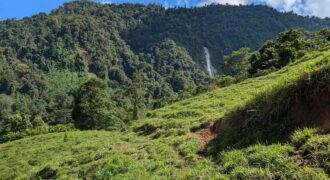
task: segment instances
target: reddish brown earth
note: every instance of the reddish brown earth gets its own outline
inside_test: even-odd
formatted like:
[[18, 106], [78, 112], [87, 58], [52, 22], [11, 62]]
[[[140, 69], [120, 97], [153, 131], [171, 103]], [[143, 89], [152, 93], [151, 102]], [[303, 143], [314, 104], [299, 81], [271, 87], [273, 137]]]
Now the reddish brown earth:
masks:
[[221, 121], [213, 121], [215, 122], [210, 122], [207, 126], [207, 127], [201, 130], [200, 133], [200, 142], [204, 145], [205, 145], [217, 136], [220, 132]]

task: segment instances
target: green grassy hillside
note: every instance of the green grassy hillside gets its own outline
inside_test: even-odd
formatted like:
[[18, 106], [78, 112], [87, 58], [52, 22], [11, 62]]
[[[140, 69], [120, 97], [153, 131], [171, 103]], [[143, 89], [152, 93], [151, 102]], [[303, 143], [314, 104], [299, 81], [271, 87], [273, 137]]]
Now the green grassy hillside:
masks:
[[227, 113], [254, 101], [259, 97], [265, 98], [273, 93], [277, 90], [296, 85], [299, 79], [305, 78], [306, 75], [310, 75], [324, 68], [328, 68], [330, 59], [330, 53], [326, 48], [322, 51], [315, 51], [305, 56], [296, 62], [276, 72], [267, 75], [249, 79], [240, 83], [232, 85], [228, 87], [220, 88], [211, 92], [186, 100], [171, 105], [154, 111], [148, 114], [150, 118], [136, 122], [133, 126], [136, 131], [143, 131], [155, 137], [177, 135], [189, 133], [192, 129], [198, 129], [201, 125], [212, 121], [224, 119], [226, 114]]
[[[245, 107], [252, 107], [257, 104], [259, 98], [270, 99], [278, 92], [294, 87], [299, 87], [299, 82], [313, 79], [315, 74], [325, 71], [324, 78], [318, 80], [327, 83], [328, 71], [330, 63], [330, 56], [329, 47], [322, 50], [310, 53], [294, 63], [276, 72], [263, 76], [251, 79], [223, 88], [150, 112], [147, 119], [136, 121], [128, 132], [81, 131], [47, 134], [23, 139], [7, 143], [0, 144], [0, 177], [6, 179], [23, 179], [40, 177], [44, 179], [56, 178], [61, 179], [91, 178], [106, 179], [110, 178], [117, 179], [166, 179], [170, 178], [189, 179], [193, 178], [200, 179], [257, 179], [328, 179], [330, 166], [330, 136], [325, 134], [321, 130], [305, 128], [301, 130], [285, 132], [292, 135], [284, 141], [257, 143], [228, 150], [209, 144], [203, 145], [200, 139], [200, 130], [206, 127], [209, 122], [219, 120], [228, 122], [232, 113]], [[260, 131], [262, 126], [257, 125], [253, 127], [255, 131]], [[212, 148], [212, 156], [208, 156], [209, 148]], [[258, 110], [258, 106], [253, 108]]]

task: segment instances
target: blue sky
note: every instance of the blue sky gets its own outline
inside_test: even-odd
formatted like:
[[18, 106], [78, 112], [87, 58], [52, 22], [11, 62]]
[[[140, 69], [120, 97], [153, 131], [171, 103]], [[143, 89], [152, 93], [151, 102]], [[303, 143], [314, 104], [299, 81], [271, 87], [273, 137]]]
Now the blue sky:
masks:
[[[0, 0], [0, 20], [2, 20], [10, 18], [14, 18], [18, 19], [22, 18], [26, 16], [30, 16], [38, 13], [43, 12], [49, 13], [51, 10], [61, 6], [63, 3], [73, 1], [75, 0]], [[165, 5], [168, 4], [168, 6], [172, 6], [183, 5], [189, 1], [187, 0], [94, 0], [94, 1], [102, 3], [141, 3], [145, 4], [152, 3], [157, 3]], [[198, 0], [188, 0], [191, 2], [196, 2], [191, 4], [192, 5], [197, 5], [197, 1], [200, 1]]]
[[[330, 17], [330, 0], [93, 0], [102, 3], [122, 3], [126, 2], [135, 3], [158, 3], [168, 7], [181, 6], [201, 6], [213, 3], [222, 4], [226, 4], [226, 3], [235, 5], [242, 4], [264, 4], [275, 8], [281, 11], [293, 11], [301, 15], [309, 15], [321, 17]], [[73, 1], [71, 0], [0, 0], [0, 20], [11, 18], [19, 19], [26, 16], [30, 16], [36, 14], [40, 12], [44, 12], [49, 13], [53, 9], [57, 8], [65, 2]]]

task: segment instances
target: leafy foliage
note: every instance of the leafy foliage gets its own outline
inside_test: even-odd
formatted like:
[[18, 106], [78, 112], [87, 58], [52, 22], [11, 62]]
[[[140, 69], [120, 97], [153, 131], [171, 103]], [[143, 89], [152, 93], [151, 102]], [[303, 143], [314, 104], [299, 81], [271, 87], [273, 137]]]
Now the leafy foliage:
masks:
[[83, 129], [114, 129], [121, 125], [121, 120], [119, 119], [117, 110], [114, 105], [109, 99], [109, 95], [108, 91], [107, 86], [101, 79], [92, 78], [77, 88], [74, 93], [74, 97], [75, 99], [72, 117], [73, 117], [76, 127]]
[[226, 73], [232, 75], [236, 77], [236, 79], [242, 80], [247, 78], [249, 74], [248, 75], [248, 71], [251, 67], [251, 65], [249, 61], [250, 56], [251, 56], [249, 48], [242, 48], [240, 49], [231, 53], [231, 54], [224, 56], [224, 65]]
[[277, 39], [265, 42], [263, 46], [257, 51], [252, 54], [249, 59], [251, 66], [249, 70], [249, 74], [255, 74], [261, 71], [266, 71], [272, 69], [279, 69], [285, 66], [291, 62], [293, 62], [304, 55], [308, 51], [315, 49], [320, 48], [320, 46], [324, 46], [325, 42], [317, 41], [320, 39], [327, 40], [321, 35], [324, 30], [314, 33], [309, 33], [302, 30], [296, 29], [292, 29], [289, 31], [280, 33]]

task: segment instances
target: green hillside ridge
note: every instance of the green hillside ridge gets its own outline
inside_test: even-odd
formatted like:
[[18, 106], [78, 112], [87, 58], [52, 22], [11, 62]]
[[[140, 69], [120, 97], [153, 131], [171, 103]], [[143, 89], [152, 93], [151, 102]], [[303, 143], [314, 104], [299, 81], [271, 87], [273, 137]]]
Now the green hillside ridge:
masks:
[[[40, 117], [47, 125], [58, 125], [74, 123], [71, 114], [74, 104], [72, 91], [90, 77], [98, 77], [107, 83], [111, 99], [120, 113], [119, 119], [128, 122], [141, 118], [147, 110], [159, 108], [185, 98], [195, 96], [194, 91], [199, 87], [207, 84], [209, 78], [206, 71], [205, 55], [203, 51], [204, 46], [210, 50], [210, 58], [214, 67], [218, 70], [218, 75], [228, 75], [223, 69], [223, 55], [227, 54], [242, 47], [248, 47], [253, 51], [259, 47], [264, 41], [292, 28], [302, 28], [308, 31], [314, 31], [330, 27], [330, 22], [328, 18], [307, 17], [299, 16], [293, 13], [282, 13], [265, 6], [245, 6], [213, 5], [195, 8], [173, 8], [167, 9], [159, 5], [123, 4], [103, 4], [90, 1], [76, 1], [67, 3], [48, 14], [42, 13], [19, 20], [9, 19], [0, 22], [0, 98], [5, 108], [0, 109], [0, 124], [14, 116], [24, 116], [30, 121]], [[290, 53], [292, 44], [288, 43], [278, 48], [286, 53]], [[134, 100], [134, 95], [139, 94], [140, 103]], [[139, 93], [138, 84], [143, 85], [141, 89], [146, 92]], [[0, 126], [0, 136], [7, 133]], [[256, 63], [259, 69], [263, 64]]]
[[[303, 79], [307, 80], [316, 76], [312, 76], [323, 71], [326, 78], [330, 63], [330, 56], [329, 47], [320, 50], [311, 52], [295, 62], [277, 71], [264, 76], [248, 79], [239, 83], [203, 94], [148, 113], [148, 119], [135, 121], [130, 130], [125, 132], [87, 131], [78, 131], [62, 133], [55, 133], [31, 137], [11, 142], [0, 144], [0, 176], [9, 179], [15, 178], [20, 179], [41, 177], [45, 179], [55, 178], [62, 179], [89, 178], [107, 179], [111, 178], [118, 179], [166, 179], [170, 178], [187, 179], [191, 178], [204, 179], [254, 179], [258, 178], [265, 179], [329, 179], [329, 173], [330, 135], [322, 134], [322, 130], [308, 129], [297, 131], [284, 143], [275, 142], [269, 145], [262, 145], [257, 143], [248, 147], [229, 150], [219, 149], [213, 157], [204, 155], [206, 149], [200, 141], [199, 131], [209, 123], [218, 120], [226, 120], [227, 116], [238, 108], [251, 104], [260, 96], [267, 98], [276, 92], [294, 86]], [[325, 77], [323, 82], [328, 83]], [[256, 125], [255, 130], [260, 130]]]

